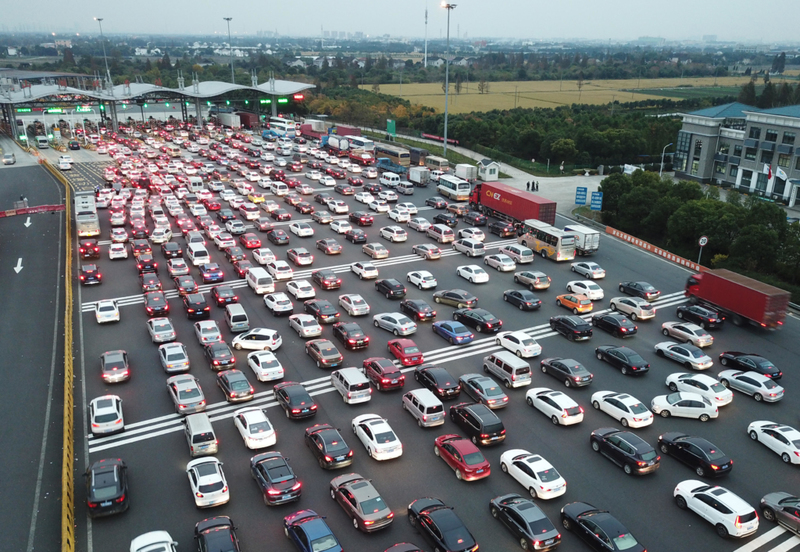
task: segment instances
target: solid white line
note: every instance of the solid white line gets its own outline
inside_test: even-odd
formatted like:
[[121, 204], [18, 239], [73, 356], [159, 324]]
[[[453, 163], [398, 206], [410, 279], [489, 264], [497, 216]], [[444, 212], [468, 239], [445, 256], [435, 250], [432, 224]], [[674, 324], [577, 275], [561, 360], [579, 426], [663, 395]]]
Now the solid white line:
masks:
[[780, 526], [776, 526], [771, 530], [737, 549], [733, 552], [752, 552], [763, 546], [768, 542], [779, 537], [784, 533], [786, 533], [786, 529]]
[[770, 550], [769, 552], [785, 552], [799, 545], [800, 543], [800, 537], [796, 536], [792, 536], [792, 537], [776, 547]]

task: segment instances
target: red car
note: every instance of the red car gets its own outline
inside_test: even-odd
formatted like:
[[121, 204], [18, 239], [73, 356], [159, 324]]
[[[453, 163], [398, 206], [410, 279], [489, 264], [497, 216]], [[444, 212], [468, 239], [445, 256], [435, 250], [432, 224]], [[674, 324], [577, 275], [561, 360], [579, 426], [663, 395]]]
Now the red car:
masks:
[[363, 361], [363, 366], [364, 372], [367, 377], [375, 386], [378, 390], [383, 391], [404, 388], [405, 377], [392, 361], [386, 358], [378, 357], [372, 357]]
[[457, 480], [473, 481], [487, 477], [491, 474], [490, 465], [477, 446], [467, 439], [455, 434], [446, 434], [436, 438], [434, 450], [435, 454], [444, 460], [455, 472]]
[[220, 210], [222, 205], [219, 199], [207, 198], [202, 201], [203, 205], [205, 206], [208, 211], [216, 211]]
[[246, 233], [241, 235], [239, 239], [240, 243], [247, 249], [255, 249], [261, 247], [261, 240], [253, 233]]
[[354, 176], [350, 176], [347, 180], [348, 183], [353, 186], [361, 186], [364, 184], [363, 179]]
[[294, 172], [301, 172], [303, 169], [303, 164], [298, 162], [294, 162], [296, 163], [292, 163], [289, 167], [290, 170]]
[[415, 343], [409, 339], [393, 339], [388, 342], [388, 348], [390, 352], [396, 358], [405, 366], [413, 366], [422, 364], [424, 362], [423, 353]]
[[295, 178], [286, 178], [282, 181], [291, 189], [295, 188], [301, 185], [302, 183], [299, 179]]

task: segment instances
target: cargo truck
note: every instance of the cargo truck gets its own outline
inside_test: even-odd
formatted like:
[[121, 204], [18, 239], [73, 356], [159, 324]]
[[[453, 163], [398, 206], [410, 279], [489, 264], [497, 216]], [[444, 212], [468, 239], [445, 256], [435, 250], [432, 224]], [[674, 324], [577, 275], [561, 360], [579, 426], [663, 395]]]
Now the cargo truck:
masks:
[[721, 313], [737, 326], [748, 323], [769, 329], [776, 329], [783, 325], [790, 299], [789, 292], [725, 269], [714, 269], [690, 276], [686, 282], [685, 293], [691, 303], [705, 306]]
[[340, 157], [348, 155], [349, 143], [348, 137], [333, 135], [327, 135], [327, 141], [323, 141], [323, 144], [328, 150], [332, 154]]
[[248, 129], [253, 129], [258, 127], [259, 121], [258, 115], [254, 113], [246, 112], [239, 112], [235, 114], [239, 117], [242, 127]]
[[404, 175], [408, 171], [408, 167], [401, 166], [393, 162], [388, 158], [381, 157], [376, 160], [375, 168], [381, 171], [392, 172], [399, 175]]
[[455, 167], [455, 176], [456, 176], [471, 183], [477, 181], [477, 167], [472, 165], [466, 164], [457, 164]]
[[590, 255], [595, 253], [599, 250], [600, 235], [599, 231], [577, 224], [570, 224], [564, 227], [564, 231], [575, 236], [576, 251], [578, 255]]
[[427, 187], [430, 180], [430, 170], [426, 167], [413, 166], [409, 168], [408, 175], [408, 180], [418, 187]]
[[235, 129], [241, 128], [241, 123], [239, 115], [235, 113], [225, 113], [221, 112], [216, 115], [221, 125]]
[[526, 219], [537, 219], [551, 225], [555, 225], [556, 202], [544, 198], [499, 182], [479, 182], [474, 186], [469, 199], [470, 207], [487, 215], [518, 224], [522, 224]]

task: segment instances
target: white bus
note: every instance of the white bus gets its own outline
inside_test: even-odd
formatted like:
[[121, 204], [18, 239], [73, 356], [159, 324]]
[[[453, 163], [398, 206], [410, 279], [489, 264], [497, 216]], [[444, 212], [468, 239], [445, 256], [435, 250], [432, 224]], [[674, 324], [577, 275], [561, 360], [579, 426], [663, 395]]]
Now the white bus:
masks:
[[449, 162], [447, 159], [440, 157], [428, 155], [425, 159], [425, 166], [432, 170], [439, 170], [443, 172], [448, 172], [449, 168]]
[[530, 248], [539, 253], [543, 257], [558, 261], [574, 260], [576, 253], [575, 236], [536, 219], [525, 220], [522, 230], [522, 234], [518, 236], [518, 243]]
[[283, 136], [288, 136], [292, 138], [299, 136], [299, 132], [297, 124], [293, 120], [276, 117], [269, 118], [269, 128], [277, 134]]
[[460, 178], [450, 175], [441, 175], [438, 181], [437, 192], [444, 197], [457, 201], [465, 201], [469, 199], [471, 190], [471, 185], [466, 181]]
[[366, 153], [374, 154], [375, 149], [375, 145], [374, 141], [368, 138], [360, 136], [349, 136], [348, 134], [347, 138], [349, 142], [351, 150], [360, 150]]
[[74, 199], [74, 207], [77, 232], [79, 237], [90, 237], [100, 235], [100, 230], [99, 219], [96, 207], [94, 192], [76, 192]]

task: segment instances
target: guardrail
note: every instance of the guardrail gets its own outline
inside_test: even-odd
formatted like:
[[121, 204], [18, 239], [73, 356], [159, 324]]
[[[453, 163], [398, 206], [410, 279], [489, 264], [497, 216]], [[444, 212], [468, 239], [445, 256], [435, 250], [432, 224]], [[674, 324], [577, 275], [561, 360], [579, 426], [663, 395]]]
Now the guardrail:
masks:
[[618, 230], [607, 225], [605, 232], [635, 246], [661, 257], [667, 260], [696, 272], [703, 272], [709, 269], [696, 263], [653, 245], [641, 239]]
[[44, 212], [48, 212], [65, 211], [65, 205], [42, 205], [33, 207], [14, 209], [0, 211], [0, 218], [9, 217], [19, 215], [32, 214]]

